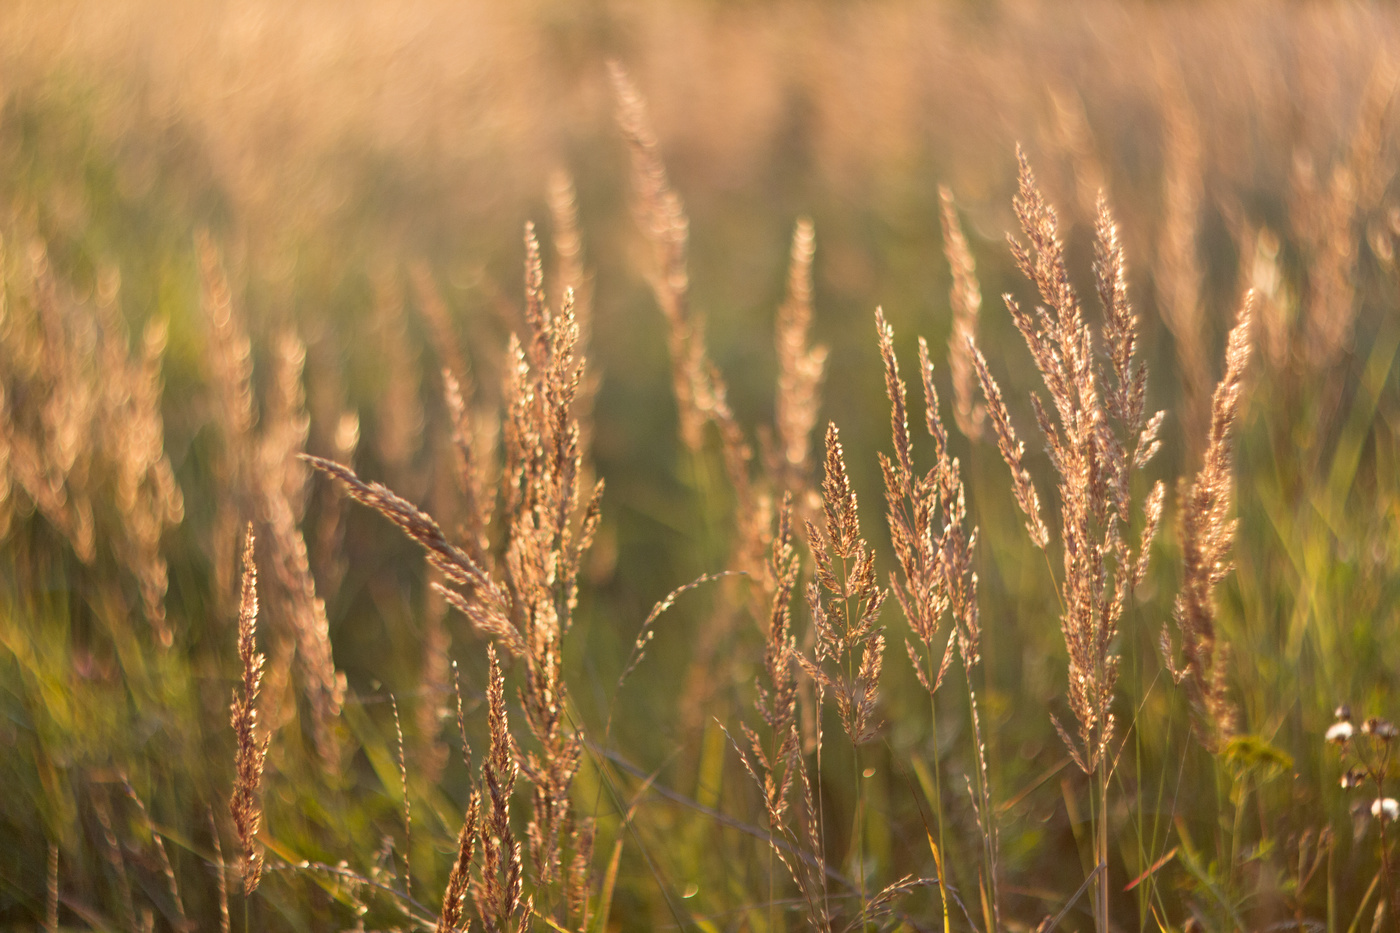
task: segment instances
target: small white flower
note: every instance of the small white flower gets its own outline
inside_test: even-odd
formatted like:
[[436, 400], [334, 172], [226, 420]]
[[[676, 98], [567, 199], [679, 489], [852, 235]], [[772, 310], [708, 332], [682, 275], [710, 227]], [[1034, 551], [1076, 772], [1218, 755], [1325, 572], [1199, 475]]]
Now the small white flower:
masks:
[[1349, 740], [1354, 735], [1354, 728], [1350, 722], [1344, 721], [1339, 721], [1330, 726], [1326, 733], [1325, 737], [1327, 742], [1340, 744]]
[[1373, 817], [1380, 817], [1383, 813], [1385, 819], [1391, 821], [1400, 819], [1400, 804], [1395, 798], [1379, 798], [1372, 802], [1371, 810]]

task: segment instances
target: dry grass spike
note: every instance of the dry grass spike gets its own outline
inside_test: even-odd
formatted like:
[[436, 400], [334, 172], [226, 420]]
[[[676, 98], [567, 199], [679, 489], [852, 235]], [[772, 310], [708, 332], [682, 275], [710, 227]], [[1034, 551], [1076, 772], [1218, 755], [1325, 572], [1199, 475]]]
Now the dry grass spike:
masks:
[[262, 873], [263, 855], [257, 839], [262, 819], [260, 789], [269, 738], [257, 734], [257, 701], [262, 679], [264, 655], [256, 650], [256, 628], [258, 609], [257, 570], [254, 558], [254, 535], [250, 524], [246, 532], [243, 559], [244, 569], [238, 623], [238, 651], [243, 670], [242, 693], [235, 693], [231, 708], [231, 722], [236, 742], [234, 787], [229, 807], [243, 855], [242, 869], [245, 895], [250, 896], [257, 887]]
[[1198, 733], [1208, 748], [1216, 748], [1237, 730], [1237, 715], [1225, 689], [1226, 657], [1216, 631], [1215, 589], [1230, 570], [1229, 555], [1237, 522], [1229, 517], [1234, 498], [1233, 435], [1243, 394], [1245, 373], [1253, 351], [1252, 340], [1254, 294], [1247, 293], [1227, 343], [1224, 374], [1212, 397], [1210, 428], [1202, 466], [1182, 494], [1181, 529], [1183, 583], [1174, 605], [1173, 617], [1179, 632], [1182, 661], [1179, 669], [1174, 663], [1169, 634], [1163, 631], [1164, 654], [1177, 682], [1186, 681], [1188, 694], [1199, 713]]
[[976, 397], [977, 377], [968, 342], [975, 339], [982, 301], [975, 263], [958, 217], [956, 204], [951, 190], [940, 184], [939, 189], [945, 255], [952, 273], [950, 299], [953, 316], [949, 344], [949, 364], [954, 392], [954, 414], [958, 427], [967, 438], [974, 440], [982, 440], [986, 419], [986, 408]]

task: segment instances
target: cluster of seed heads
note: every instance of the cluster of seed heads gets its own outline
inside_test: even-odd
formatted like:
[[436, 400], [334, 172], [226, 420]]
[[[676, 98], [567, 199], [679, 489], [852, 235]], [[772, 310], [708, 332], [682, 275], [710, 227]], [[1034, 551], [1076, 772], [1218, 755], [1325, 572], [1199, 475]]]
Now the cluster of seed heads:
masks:
[[1355, 725], [1349, 706], [1341, 705], [1335, 711], [1336, 720], [1325, 733], [1327, 742], [1338, 746], [1342, 751], [1347, 767], [1340, 780], [1341, 787], [1349, 790], [1373, 784], [1378, 793], [1371, 806], [1371, 815], [1389, 822], [1400, 817], [1400, 802], [1383, 795], [1383, 783], [1394, 743], [1400, 732], [1395, 724], [1386, 719], [1371, 717]]

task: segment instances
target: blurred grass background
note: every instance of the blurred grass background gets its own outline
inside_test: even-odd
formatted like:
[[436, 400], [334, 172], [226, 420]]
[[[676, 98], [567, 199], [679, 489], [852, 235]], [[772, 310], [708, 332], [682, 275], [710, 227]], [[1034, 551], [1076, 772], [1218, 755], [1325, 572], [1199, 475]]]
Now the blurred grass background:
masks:
[[[678, 441], [664, 325], [652, 299], [605, 62], [621, 60], [647, 98], [672, 181], [690, 213], [692, 294], [741, 425], [772, 422], [773, 331], [795, 219], [814, 220], [816, 339], [832, 348], [821, 415], [840, 424], [871, 541], [886, 554], [875, 451], [888, 449], [888, 419], [870, 314], [883, 305], [908, 367], [924, 334], [945, 381], [950, 279], [938, 225], [938, 184], [956, 193], [985, 295], [980, 342], [1027, 432], [1035, 374], [997, 295], [1032, 297], [1005, 250], [1018, 141], [1059, 209], [1087, 297], [1093, 189], [1105, 187], [1123, 230], [1149, 367], [1149, 409], [1169, 409], [1157, 474], [1171, 481], [1195, 470], [1203, 433], [1183, 417], [1219, 375], [1220, 347], [1242, 290], [1271, 269], [1278, 333], [1262, 336], [1240, 432], [1237, 569], [1223, 590], [1222, 630], [1246, 730], [1280, 757], [1221, 763], [1190, 744], [1186, 708], [1162, 671], [1157, 643], [1180, 567], [1171, 505], [1151, 577], [1124, 627], [1121, 701], [1135, 762], [1122, 794], [1120, 888], [1173, 845], [1197, 851], [1163, 869], [1158, 919], [1130, 892], [1117, 895], [1124, 927], [1214, 922], [1224, 901], [1259, 928], [1297, 916], [1345, 929], [1376, 870], [1373, 847], [1357, 844], [1322, 736], [1336, 702], [1393, 714], [1400, 659], [1396, 236], [1394, 95], [1400, 18], [1387, 4], [922, 2], [738, 3], [131, 2], [17, 2], [0, 9], [0, 214], [9, 266], [20, 266], [34, 238], [79, 304], [117, 271], [120, 310], [134, 336], [151, 320], [165, 321], [164, 445], [184, 497], [184, 521], [164, 534], [174, 650], [160, 651], [143, 624], [114, 544], [88, 563], [18, 495], [0, 558], [0, 925], [43, 922], [48, 845], [59, 847], [62, 925], [178, 927], [150, 826], [165, 839], [188, 917], [202, 929], [217, 923], [209, 812], [222, 821], [233, 762], [225, 708], [237, 672], [232, 608], [218, 586], [219, 431], [210, 390], [194, 235], [206, 228], [219, 246], [252, 337], [255, 382], [266, 391], [275, 333], [290, 325], [305, 342], [311, 452], [330, 456], [340, 409], [359, 412], [358, 471], [424, 503], [438, 481], [447, 429], [423, 318], [390, 310], [422, 262], [443, 294], [482, 393], [494, 393], [507, 334], [521, 327], [521, 227], [532, 218], [548, 236], [550, 173], [573, 176], [592, 303], [593, 460], [609, 488], [567, 668], [582, 728], [598, 734], [638, 624], [667, 590], [726, 564], [732, 519], [717, 449], [692, 458]], [[403, 839], [389, 693], [409, 711], [436, 701], [421, 691], [427, 597], [421, 559], [375, 515], [345, 512], [343, 584], [323, 584], [336, 665], [350, 685], [340, 738], [354, 751], [344, 774], [325, 774], [298, 729], [279, 729], [269, 770], [267, 830], [282, 854], [372, 874], [384, 838]], [[1076, 780], [1043, 710], [1062, 709], [1064, 655], [1049, 572], [1025, 537], [996, 451], [956, 438], [979, 528], [990, 767], [1004, 817], [1004, 872], [1014, 887], [1011, 914], [1030, 928], [1082, 882]], [[610, 744], [672, 791], [754, 823], [760, 811], [714, 722], [740, 719], [762, 651], [756, 634], [737, 628], [701, 719], [680, 715], [677, 692], [717, 592], [700, 590], [662, 618], [650, 657], [626, 687]], [[694, 810], [650, 798], [625, 849], [612, 922], [621, 928], [760, 929], [770, 864], [762, 845]], [[902, 624], [892, 608], [882, 747], [866, 785], [869, 851], [881, 875], [933, 874], [923, 825], [928, 713], [896, 647]], [[439, 782], [413, 784], [414, 751], [434, 744], [408, 712], [415, 887], [430, 916], [449, 864], [467, 777], [454, 760]], [[301, 930], [352, 926], [360, 899], [374, 925], [408, 922], [326, 873], [273, 871], [255, 926]], [[1314, 353], [1328, 249], [1350, 236], [1346, 341], [1329, 360]], [[1198, 282], [1205, 383], [1180, 362], [1188, 350], [1163, 320], [1175, 277]], [[469, 698], [482, 692], [482, 645], [459, 616], [446, 621]], [[1328, 825], [1339, 838], [1322, 881], [1296, 887], [1300, 852]], [[955, 708], [940, 725], [947, 775], [970, 767]], [[847, 813], [855, 789], [834, 762], [827, 806]], [[923, 929], [935, 927], [935, 894], [923, 890], [906, 907]], [[1353, 192], [1339, 221], [1316, 219], [1336, 190]], [[134, 894], [124, 895], [107, 836], [128, 863]], [[1188, 221], [1185, 272], [1166, 242]], [[1195, 192], [1194, 209], [1173, 206], [1173, 177]], [[1028, 441], [1043, 491], [1049, 465]], [[601, 793], [585, 768], [579, 799]], [[978, 832], [959, 802], [960, 836]], [[320, 498], [302, 526], [315, 539]]]

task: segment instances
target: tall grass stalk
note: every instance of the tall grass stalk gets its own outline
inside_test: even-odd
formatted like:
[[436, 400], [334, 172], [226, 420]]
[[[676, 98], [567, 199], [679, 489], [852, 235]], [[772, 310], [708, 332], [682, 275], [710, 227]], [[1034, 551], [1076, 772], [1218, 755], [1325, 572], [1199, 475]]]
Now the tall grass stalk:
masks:
[[[1164, 415], [1145, 416], [1146, 367], [1136, 360], [1136, 318], [1127, 296], [1126, 260], [1106, 201], [1100, 196], [1096, 217], [1095, 280], [1105, 319], [1099, 338], [1107, 350], [1106, 359], [1096, 365], [1095, 334], [1086, 324], [1071, 281], [1055, 213], [1039, 190], [1025, 154], [1019, 153], [1019, 184], [1014, 206], [1026, 243], [1009, 237], [1015, 263], [1035, 285], [1046, 305], [1029, 314], [1008, 295], [1007, 305], [1049, 393], [1058, 424], [1036, 394], [1030, 397], [1057, 479], [1064, 567], [1057, 586], [1062, 609], [1061, 628], [1069, 657], [1069, 705], [1080, 727], [1075, 739], [1057, 717], [1053, 723], [1079, 768], [1091, 778], [1091, 844], [1096, 872], [1094, 917], [1100, 933], [1109, 930], [1109, 790], [1114, 754], [1115, 720], [1112, 710], [1118, 662], [1115, 646], [1118, 625], [1132, 590], [1145, 579], [1149, 549], [1161, 516], [1164, 487], [1159, 481], [1143, 502], [1144, 530], [1135, 551], [1126, 540], [1124, 527], [1133, 517], [1132, 479], [1158, 450], [1157, 434]], [[1001, 452], [1012, 472], [1014, 491], [1035, 545], [1047, 549], [1050, 536], [1039, 516], [1039, 502], [1000, 391], [981, 354], [974, 349], [975, 362]]]

